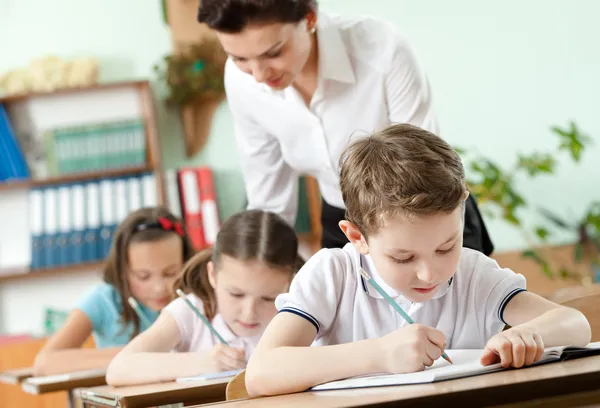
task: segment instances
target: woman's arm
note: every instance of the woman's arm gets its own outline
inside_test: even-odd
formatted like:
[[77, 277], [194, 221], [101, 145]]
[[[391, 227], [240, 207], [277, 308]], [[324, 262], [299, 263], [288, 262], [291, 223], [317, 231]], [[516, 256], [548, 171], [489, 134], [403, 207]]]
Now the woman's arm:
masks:
[[71, 372], [90, 369], [103, 369], [107, 367], [112, 359], [121, 349], [120, 347], [101, 349], [82, 349], [80, 348], [91, 334], [93, 330], [93, 326], [87, 315], [80, 310], [74, 310], [70, 315], [65, 324], [55, 335], [51, 337], [37, 355], [34, 364], [34, 376], [50, 375]]
[[209, 352], [196, 352], [176, 353], [171, 351], [180, 341], [181, 335], [176, 321], [169, 312], [163, 311], [153, 325], [130, 342], [111, 362], [106, 375], [107, 383], [114, 386], [120, 386], [171, 381], [179, 377], [192, 376], [208, 372], [218, 371], [212, 363]]
[[298, 175], [285, 161], [281, 153], [279, 141], [256, 123], [251, 114], [252, 98], [247, 84], [248, 78], [240, 78], [241, 73], [234, 63], [227, 61], [225, 72], [225, 83], [228, 105], [233, 117], [235, 125], [235, 135], [248, 202], [248, 209], [260, 209], [273, 212], [283, 217], [290, 225], [294, 225], [297, 212], [298, 190]]
[[388, 115], [390, 123], [408, 123], [422, 128], [439, 135], [439, 128], [435, 112], [433, 107], [431, 91], [428, 79], [421, 69], [412, 50], [403, 38], [397, 37], [396, 47], [385, 81]]

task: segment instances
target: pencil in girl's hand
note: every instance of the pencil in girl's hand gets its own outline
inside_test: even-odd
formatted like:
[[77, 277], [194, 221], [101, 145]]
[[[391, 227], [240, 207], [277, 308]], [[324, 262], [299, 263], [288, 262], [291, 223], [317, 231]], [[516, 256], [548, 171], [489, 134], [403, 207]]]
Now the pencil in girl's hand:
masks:
[[[361, 276], [371, 284], [384, 298], [409, 324], [414, 324], [415, 322], [385, 291], [378, 283], [374, 281], [368, 273], [361, 268], [360, 271]], [[442, 355], [443, 358], [451, 364], [454, 364], [444, 351]]]
[[143, 312], [140, 307], [138, 303], [134, 298], [130, 296], [128, 299], [128, 302], [135, 312], [140, 320], [141, 321], [148, 327], [149, 327], [153, 324], [152, 323]]
[[205, 316], [194, 306], [181, 289], [176, 290], [177, 295], [181, 297], [192, 310], [207, 326], [219, 340], [222, 344], [229, 345], [223, 338], [216, 330]]

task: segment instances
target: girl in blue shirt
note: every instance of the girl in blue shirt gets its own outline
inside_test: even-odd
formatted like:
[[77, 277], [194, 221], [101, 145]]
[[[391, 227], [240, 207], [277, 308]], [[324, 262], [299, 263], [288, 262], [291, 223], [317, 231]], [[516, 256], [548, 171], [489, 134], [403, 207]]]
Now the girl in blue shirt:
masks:
[[[73, 310], [64, 326], [47, 342], [37, 356], [34, 365], [35, 375], [47, 375], [91, 369], [105, 369], [114, 356], [135, 336], [146, 329], [157, 317], [161, 309], [173, 299], [172, 287], [184, 263], [195, 253], [181, 221], [164, 208], [144, 208], [130, 214], [117, 229], [104, 268], [104, 282], [85, 295], [77, 308]], [[92, 333], [97, 349], [80, 348]], [[128, 301], [131, 296], [136, 302], [143, 317], [138, 316]]]

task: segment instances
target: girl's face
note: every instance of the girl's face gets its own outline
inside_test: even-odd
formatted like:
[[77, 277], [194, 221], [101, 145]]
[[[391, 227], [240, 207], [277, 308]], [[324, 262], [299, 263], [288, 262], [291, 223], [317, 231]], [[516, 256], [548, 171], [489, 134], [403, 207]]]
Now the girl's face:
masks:
[[312, 43], [310, 32], [312, 24], [307, 20], [316, 21], [316, 17], [312, 14], [300, 23], [278, 23], [256, 24], [248, 25], [241, 33], [229, 33], [217, 32], [216, 34], [224, 49], [235, 64], [244, 72], [253, 76], [257, 82], [266, 84], [277, 91], [289, 87], [305, 66], [311, 53]]
[[183, 265], [183, 241], [178, 235], [170, 234], [163, 239], [156, 241], [130, 243], [128, 251], [129, 266], [127, 276], [129, 287], [133, 296], [147, 307], [155, 311], [159, 311], [173, 299], [172, 292], [173, 285]]
[[286, 292], [289, 287], [291, 276], [289, 272], [267, 266], [257, 261], [242, 261], [223, 255], [221, 259], [220, 269], [216, 272], [212, 261], [208, 265], [208, 273], [210, 282], [215, 291], [218, 307], [218, 311], [234, 334], [238, 336], [249, 337], [261, 334], [277, 312], [274, 303], [275, 298], [280, 294]]

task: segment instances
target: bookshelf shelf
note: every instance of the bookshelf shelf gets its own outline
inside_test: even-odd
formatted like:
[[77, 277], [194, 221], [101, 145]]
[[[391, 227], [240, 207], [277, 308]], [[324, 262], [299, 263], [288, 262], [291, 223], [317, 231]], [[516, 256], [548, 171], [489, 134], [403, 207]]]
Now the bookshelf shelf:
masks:
[[84, 263], [54, 268], [41, 269], [33, 271], [28, 268], [13, 269], [5, 270], [0, 270], [0, 282], [21, 279], [27, 279], [39, 277], [48, 277], [71, 273], [75, 273], [84, 271], [97, 270], [103, 266], [103, 262], [95, 262], [91, 263]]
[[144, 173], [154, 171], [151, 166], [138, 166], [134, 167], [97, 171], [82, 173], [71, 174], [58, 177], [52, 177], [44, 179], [34, 180], [29, 179], [25, 180], [19, 180], [3, 182], [0, 182], [0, 191], [15, 189], [21, 189], [65, 183], [82, 182], [97, 179], [104, 178], [119, 177]]
[[147, 81], [139, 80], [141, 81], [128, 81], [108, 83], [101, 83], [84, 87], [80, 87], [59, 89], [49, 92], [36, 92], [21, 94], [0, 96], [0, 104], [18, 102], [33, 98], [44, 97], [52, 97], [61, 95], [65, 95], [77, 93], [88, 92], [96, 90], [108, 90], [129, 87], [142, 87], [146, 85]]
[[[25, 263], [29, 259], [34, 265], [38, 259], [33, 251], [31, 227], [35, 221], [37, 228], [70, 228], [62, 232], [67, 236], [74, 231], [75, 217], [80, 228], [95, 218], [86, 215], [92, 210], [99, 218], [104, 205], [113, 207], [112, 223], [118, 223], [136, 206], [164, 205], [165, 201], [161, 159], [161, 148], [158, 132], [154, 94], [148, 80], [131, 80], [58, 90], [45, 93], [28, 93], [17, 95], [0, 95], [0, 103], [7, 118], [9, 131], [18, 143], [17, 149], [29, 146], [29, 153], [21, 151], [25, 161], [30, 157], [39, 167], [45, 164], [36, 158], [37, 151], [44, 153], [45, 145], [44, 132], [62, 130], [62, 140], [74, 140], [78, 137], [87, 138], [77, 146], [71, 144], [66, 156], [52, 156], [60, 170], [58, 158], [72, 158], [74, 152], [84, 152], [82, 157], [71, 161], [66, 168], [76, 172], [40, 179], [12, 179], [0, 181], [0, 220], [6, 227], [0, 233], [0, 247], [4, 253], [10, 252], [14, 263]], [[94, 260], [86, 258], [89, 263], [31, 270], [28, 265], [14, 270], [0, 262], [0, 283], [38, 278], [88, 273], [101, 268], [106, 254], [97, 254]], [[94, 197], [96, 204], [81, 206], [75, 212], [73, 203], [89, 203], [89, 197]], [[99, 145], [94, 139], [103, 135], [107, 144]], [[95, 162], [83, 164], [88, 151]], [[60, 212], [61, 203], [69, 203], [69, 211]], [[99, 186], [89, 181], [113, 179]], [[33, 188], [47, 186], [44, 190], [30, 194]], [[100, 170], [90, 170], [108, 164], [113, 167]], [[7, 177], [20, 175], [13, 169]], [[88, 125], [95, 133], [85, 133]], [[67, 184], [67, 188], [49, 188]], [[114, 169], [115, 165], [128, 166]], [[127, 153], [118, 154], [120, 148]], [[110, 144], [111, 149], [102, 148]]]

